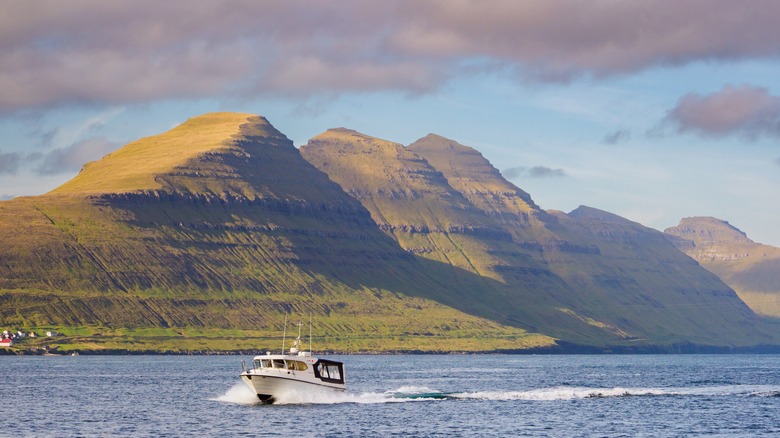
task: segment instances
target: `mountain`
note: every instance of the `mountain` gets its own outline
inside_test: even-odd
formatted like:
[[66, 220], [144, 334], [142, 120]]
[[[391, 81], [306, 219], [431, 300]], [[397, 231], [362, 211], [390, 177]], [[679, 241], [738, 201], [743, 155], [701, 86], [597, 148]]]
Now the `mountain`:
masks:
[[[526, 193], [504, 179], [496, 169], [474, 149], [436, 135], [430, 135], [408, 146], [441, 170], [449, 182], [493, 219], [499, 218], [505, 228], [511, 232], [514, 242], [525, 249], [533, 248], [551, 273], [565, 282], [568, 289], [556, 290], [557, 310], [573, 316], [610, 335], [613, 343], [627, 345], [649, 341], [654, 343], [685, 342], [707, 343], [707, 339], [733, 343], [770, 342], [776, 332], [772, 327], [761, 327], [755, 316], [734, 293], [716, 277], [693, 264], [667, 241], [661, 233], [613, 214], [582, 206], [569, 214], [540, 211]], [[712, 319], [723, 319], [720, 329], [713, 327]], [[696, 309], [698, 315], [690, 316], [690, 309]]]
[[440, 302], [509, 324], [516, 324], [534, 331], [543, 327], [555, 336], [581, 340], [605, 335], [575, 318], [555, 310], [555, 292], [567, 289], [566, 284], [549, 271], [542, 260], [529, 250], [515, 244], [511, 233], [470, 202], [468, 198], [451, 186], [444, 175], [423, 158], [401, 145], [344, 129], [333, 129], [313, 138], [301, 150], [303, 157], [325, 173], [348, 193], [365, 206], [380, 229], [393, 239], [405, 250], [423, 260], [429, 260], [452, 268], [442, 274], [453, 284], [446, 293], [435, 298]]
[[133, 142], [84, 168], [76, 177], [46, 195], [0, 201], [0, 325], [22, 328], [53, 329], [66, 335], [58, 339], [25, 340], [28, 346], [139, 351], [269, 350], [278, 348], [286, 313], [304, 319], [310, 314], [316, 329], [315, 349], [347, 351], [509, 351], [562, 348], [568, 351], [683, 351], [779, 344], [777, 336], [721, 280], [675, 248], [663, 234], [606, 212], [582, 206], [571, 213], [541, 210], [527, 193], [507, 181], [477, 150], [432, 134], [407, 147], [343, 128], [326, 131], [299, 149], [264, 118], [250, 114], [214, 113], [195, 117], [168, 132]]
[[[319, 347], [346, 350], [455, 350], [514, 349], [553, 344], [551, 339], [461, 312], [430, 299], [429, 294], [444, 294], [450, 285], [437, 274], [437, 264], [417, 260], [379, 230], [364, 207], [302, 158], [291, 142], [262, 118], [246, 114], [216, 113], [194, 118], [168, 132], [134, 142], [96, 162], [87, 164], [77, 177], [46, 195], [0, 202], [0, 319], [3, 325], [26, 327], [56, 327], [94, 348], [175, 349], [277, 349], [285, 312], [303, 318], [310, 312], [320, 334], [327, 336]], [[481, 281], [478, 276], [463, 274], [464, 281]]]
[[683, 218], [677, 226], [666, 229], [665, 233], [670, 237], [677, 247], [697, 261], [703, 266], [720, 277], [727, 284], [732, 287], [752, 310], [758, 314], [780, 319], [780, 248], [756, 243], [749, 239], [746, 234], [725, 221], [710, 217]]
[[581, 251], [560, 251], [549, 259], [555, 271], [582, 290], [588, 291], [588, 306], [595, 312], [602, 312], [602, 318], [609, 321], [623, 321], [617, 326], [629, 333], [634, 333], [638, 330], [658, 336], [678, 337], [684, 332], [687, 339], [699, 343], [714, 342], [770, 344], [775, 342], [776, 330], [764, 324], [735, 293], [716, 276], [704, 269], [672, 245], [662, 233], [610, 213], [587, 207], [581, 207], [565, 215], [558, 215], [562, 226], [559, 232], [563, 240], [576, 240], [580, 248], [592, 248], [597, 256], [589, 257]]
[[407, 147], [348, 130], [334, 129], [317, 136], [300, 149], [303, 156], [364, 205], [381, 229], [411, 253], [497, 281], [455, 297], [438, 297], [440, 301], [455, 306], [477, 300], [487, 304], [498, 313], [490, 317], [575, 343], [623, 346], [690, 343], [728, 345], [773, 342], [772, 334], [761, 328], [757, 317], [725, 284], [678, 251], [661, 233], [607, 213], [583, 207], [569, 214], [541, 211], [528, 194], [502, 178], [499, 172], [474, 149], [432, 134]]

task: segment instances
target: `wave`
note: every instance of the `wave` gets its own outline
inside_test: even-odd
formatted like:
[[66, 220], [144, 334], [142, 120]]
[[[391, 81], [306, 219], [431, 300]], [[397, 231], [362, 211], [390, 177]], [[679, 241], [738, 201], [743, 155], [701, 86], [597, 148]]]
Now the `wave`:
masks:
[[211, 400], [237, 404], [250, 405], [258, 404], [259, 400], [256, 395], [247, 385], [242, 382], [238, 382], [229, 389], [223, 394]]
[[[759, 385], [721, 385], [708, 387], [652, 388], [625, 388], [621, 387], [603, 388], [561, 386], [521, 390], [506, 390], [463, 392], [444, 392], [425, 386], [404, 386], [384, 392], [340, 393], [310, 391], [304, 392], [290, 391], [277, 397], [276, 405], [299, 404], [330, 404], [349, 403], [366, 404], [461, 400], [514, 401], [520, 400], [533, 401], [562, 401], [580, 399], [631, 397], [683, 396], [692, 397], [735, 396], [780, 397], [780, 387]], [[255, 394], [241, 381], [229, 389], [225, 394], [218, 396], [214, 400], [231, 403], [250, 405], [259, 404]]]

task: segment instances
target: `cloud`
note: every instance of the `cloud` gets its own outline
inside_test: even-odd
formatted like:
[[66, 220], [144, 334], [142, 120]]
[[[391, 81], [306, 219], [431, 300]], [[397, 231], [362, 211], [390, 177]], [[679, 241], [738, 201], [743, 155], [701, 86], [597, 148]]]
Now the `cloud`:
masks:
[[32, 134], [40, 138], [40, 146], [47, 149], [56, 148], [64, 148], [72, 145], [81, 139], [92, 136], [96, 136], [94, 133], [107, 124], [110, 120], [114, 118], [124, 111], [125, 107], [110, 107], [84, 120], [50, 129], [44, 130], [37, 130]]
[[747, 85], [735, 86], [728, 85], [718, 92], [707, 95], [692, 93], [683, 96], [669, 112], [663, 122], [673, 127], [680, 133], [690, 132], [706, 136], [725, 136], [736, 134], [752, 139], [756, 139], [763, 136], [780, 137], [780, 97], [770, 95], [766, 88]]
[[13, 152], [7, 153], [0, 152], [0, 174], [11, 174], [16, 173], [22, 160], [22, 154], [17, 153]]
[[548, 178], [563, 177], [567, 175], [563, 169], [555, 169], [543, 166], [535, 166], [533, 167], [517, 167], [506, 169], [501, 172], [504, 177], [508, 179], [518, 179], [523, 177], [534, 178]]
[[630, 140], [631, 136], [631, 131], [626, 129], [621, 129], [616, 131], [605, 136], [603, 140], [603, 143], [612, 145], [624, 142]]
[[0, 3], [0, 111], [7, 112], [73, 103], [119, 104], [167, 99], [193, 99], [224, 96], [241, 97], [286, 94], [307, 96], [348, 92], [397, 91], [415, 94], [435, 91], [453, 78], [478, 72], [513, 72], [520, 80], [565, 81], [580, 77], [598, 78], [631, 73], [660, 66], [676, 66], [699, 61], [780, 58], [780, 4], [772, 0], [754, 0], [749, 7], [736, 8], [727, 0], [669, 2], [665, 0], [630, 2], [555, 0], [514, 2], [494, 0], [392, 0], [377, 2], [346, 0], [259, 2], [249, 0], [97, 2], [87, 0], [26, 2], [13, 0]]
[[55, 174], [76, 171], [82, 168], [85, 163], [96, 160], [109, 153], [119, 148], [120, 145], [101, 138], [91, 138], [75, 143], [68, 147], [54, 149], [42, 157], [42, 162], [40, 166], [37, 170], [39, 174]]

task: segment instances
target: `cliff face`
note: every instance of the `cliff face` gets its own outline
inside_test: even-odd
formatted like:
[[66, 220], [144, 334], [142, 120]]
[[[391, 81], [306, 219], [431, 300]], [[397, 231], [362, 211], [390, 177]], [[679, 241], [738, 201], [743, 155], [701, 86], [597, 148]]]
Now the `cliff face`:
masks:
[[434, 134], [430, 134], [409, 145], [408, 149], [424, 159], [443, 174], [450, 186], [461, 193], [473, 205], [496, 220], [512, 226], [527, 227], [533, 221], [548, 217], [533, 201], [530, 195], [507, 181], [500, 174], [479, 152], [467, 146]]
[[697, 261], [703, 266], [720, 277], [727, 284], [736, 291], [739, 295], [754, 312], [765, 316], [780, 317], [780, 248], [759, 244], [749, 239], [745, 233], [725, 221], [709, 217], [693, 217], [682, 219], [678, 225], [665, 230], [667, 237], [681, 250]]

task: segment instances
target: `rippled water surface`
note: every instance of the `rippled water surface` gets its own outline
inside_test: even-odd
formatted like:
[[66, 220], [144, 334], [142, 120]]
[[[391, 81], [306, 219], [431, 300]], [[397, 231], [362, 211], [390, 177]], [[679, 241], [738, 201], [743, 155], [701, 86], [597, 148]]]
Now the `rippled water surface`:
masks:
[[260, 405], [238, 377], [241, 359], [249, 362], [250, 357], [228, 356], [83, 356], [75, 357], [0, 357], [3, 380], [0, 390], [0, 400], [6, 413], [0, 421], [0, 436], [252, 436], [270, 432], [284, 436], [503, 436], [518, 435], [589, 436], [780, 435], [780, 355], [715, 355], [517, 356], [495, 355], [463, 356], [340, 356], [347, 366], [348, 392], [338, 395], [292, 394], [275, 406]]

